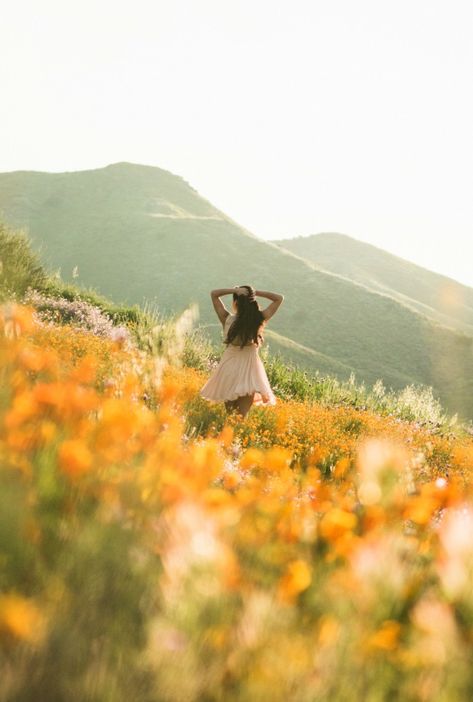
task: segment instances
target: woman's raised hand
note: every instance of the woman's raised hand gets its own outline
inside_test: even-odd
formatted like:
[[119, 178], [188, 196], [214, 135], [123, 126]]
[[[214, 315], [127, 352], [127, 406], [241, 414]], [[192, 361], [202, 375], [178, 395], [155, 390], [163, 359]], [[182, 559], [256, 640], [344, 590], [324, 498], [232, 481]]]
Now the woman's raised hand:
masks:
[[244, 295], [248, 296], [249, 295], [249, 291], [247, 288], [235, 286], [235, 293], [238, 295]]

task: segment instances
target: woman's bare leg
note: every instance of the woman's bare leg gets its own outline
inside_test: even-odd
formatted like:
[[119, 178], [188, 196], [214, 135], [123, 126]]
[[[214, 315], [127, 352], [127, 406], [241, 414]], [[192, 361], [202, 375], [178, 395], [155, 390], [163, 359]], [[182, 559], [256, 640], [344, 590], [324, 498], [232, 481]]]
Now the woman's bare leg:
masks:
[[237, 409], [237, 400], [234, 400], [230, 401], [225, 401], [225, 407], [228, 413], [229, 412], [235, 412]]
[[254, 400], [254, 393], [252, 394], [238, 397], [236, 400], [228, 401], [224, 402], [227, 412], [237, 412], [244, 418], [248, 412], [252, 405]]
[[245, 417], [251, 407], [253, 403], [255, 392], [249, 395], [241, 396], [237, 399], [237, 403], [239, 413], [244, 417]]

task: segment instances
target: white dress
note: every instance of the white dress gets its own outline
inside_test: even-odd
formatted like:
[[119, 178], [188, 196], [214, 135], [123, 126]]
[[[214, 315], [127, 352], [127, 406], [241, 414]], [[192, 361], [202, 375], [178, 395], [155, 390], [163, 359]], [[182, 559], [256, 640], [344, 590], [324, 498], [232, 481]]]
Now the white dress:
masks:
[[[218, 365], [212, 372], [208, 380], [198, 393], [209, 402], [222, 402], [234, 400], [241, 396], [255, 393], [253, 405], [276, 405], [276, 399], [271, 387], [262, 361], [259, 355], [259, 346], [252, 342], [242, 348], [238, 345], [231, 343], [226, 346]], [[228, 314], [223, 327], [224, 339], [226, 336], [229, 328], [237, 316], [234, 314]]]

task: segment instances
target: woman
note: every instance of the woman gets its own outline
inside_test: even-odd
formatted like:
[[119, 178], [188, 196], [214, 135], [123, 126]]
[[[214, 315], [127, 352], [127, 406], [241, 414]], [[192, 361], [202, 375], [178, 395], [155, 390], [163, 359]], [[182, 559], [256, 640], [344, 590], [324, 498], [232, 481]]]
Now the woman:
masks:
[[[214, 308], [223, 326], [225, 349], [218, 365], [200, 391], [202, 397], [212, 402], [224, 402], [227, 411], [238, 411], [244, 418], [252, 405], [274, 405], [276, 401], [258, 351], [264, 340], [262, 332], [268, 320], [276, 313], [284, 298], [281, 294], [255, 290], [252, 286], [245, 285], [239, 287], [211, 290], [211, 297]], [[220, 297], [229, 294], [233, 295], [232, 314], [227, 310]], [[261, 310], [256, 298], [258, 296], [273, 300], [265, 309]]]

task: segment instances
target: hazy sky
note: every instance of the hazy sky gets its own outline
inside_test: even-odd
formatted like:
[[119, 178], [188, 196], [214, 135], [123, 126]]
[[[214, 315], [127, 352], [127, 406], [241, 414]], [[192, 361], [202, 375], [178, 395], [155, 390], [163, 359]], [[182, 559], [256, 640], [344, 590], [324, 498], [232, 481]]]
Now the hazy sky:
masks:
[[156, 165], [183, 176], [201, 195], [260, 237], [277, 238], [331, 231], [347, 233], [473, 286], [473, 0], [238, 0], [12, 0], [3, 9], [0, 30], [0, 171], [27, 169], [58, 171], [94, 168], [121, 161]]

